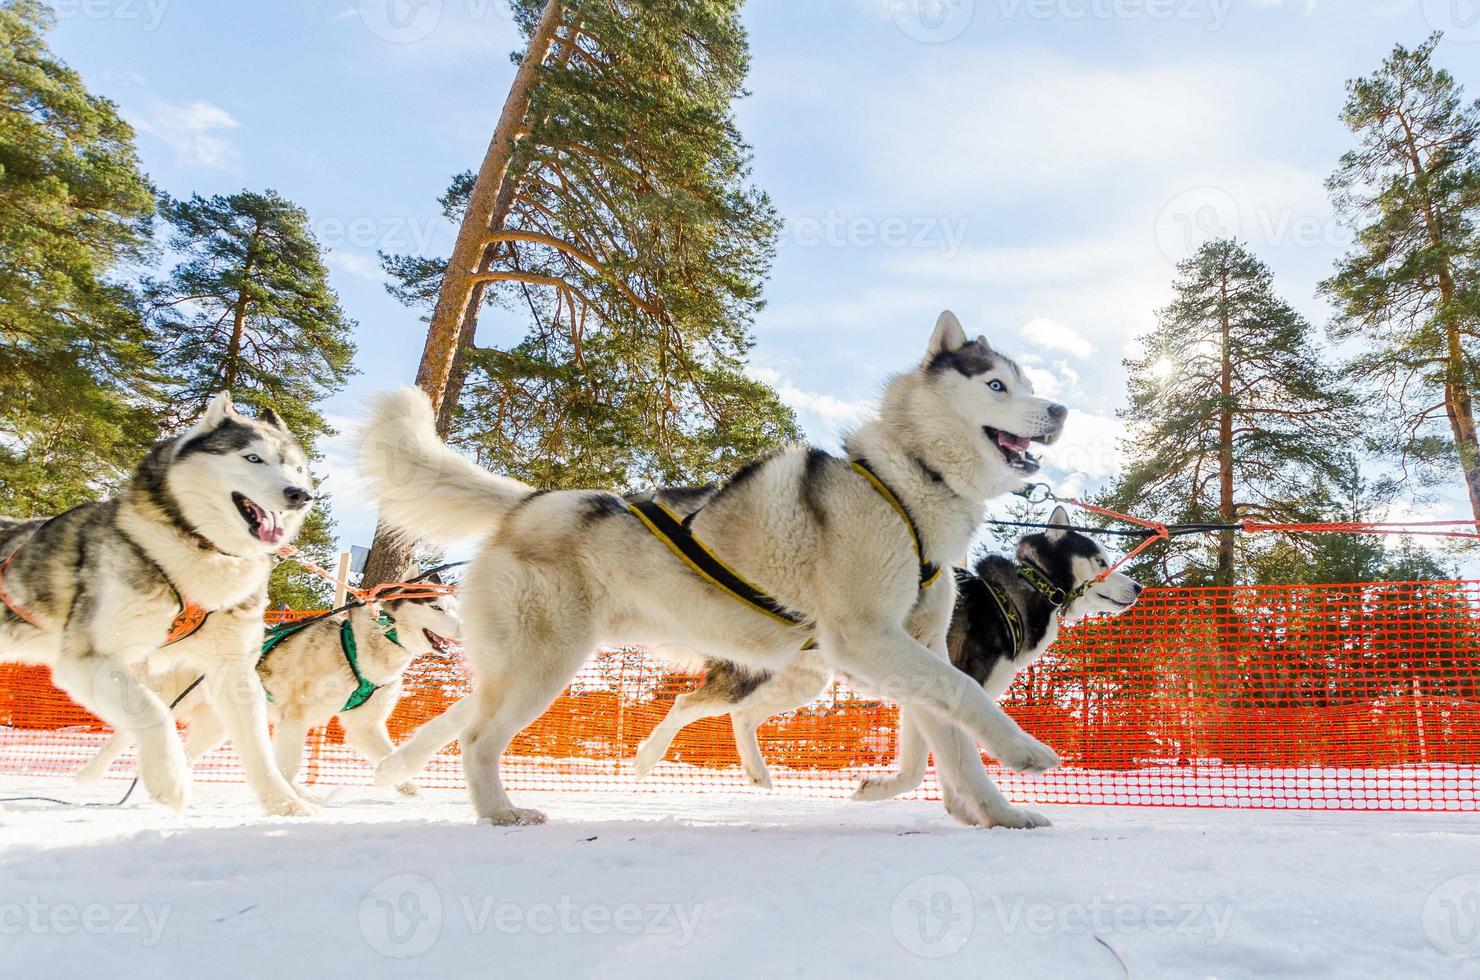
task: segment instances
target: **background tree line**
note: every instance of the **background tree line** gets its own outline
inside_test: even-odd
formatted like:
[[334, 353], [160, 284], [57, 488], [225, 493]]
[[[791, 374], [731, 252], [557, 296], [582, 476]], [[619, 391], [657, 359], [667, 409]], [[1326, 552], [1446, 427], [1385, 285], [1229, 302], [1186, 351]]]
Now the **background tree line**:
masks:
[[[1399, 44], [1373, 75], [1350, 81], [1341, 118], [1356, 140], [1327, 182], [1337, 217], [1355, 233], [1355, 244], [1319, 289], [1334, 310], [1327, 332], [1333, 344], [1359, 339], [1359, 352], [1345, 360], [1321, 343], [1313, 325], [1280, 296], [1268, 268], [1244, 243], [1210, 240], [1179, 265], [1171, 301], [1142, 343], [1144, 354], [1126, 361], [1130, 400], [1123, 412], [1125, 471], [1099, 498], [1108, 507], [1179, 523], [1380, 521], [1401, 493], [1419, 500], [1439, 481], [1462, 480], [1480, 530], [1480, 453], [1472, 404], [1480, 373], [1480, 103], [1467, 101], [1452, 75], [1432, 63], [1439, 34], [1412, 51]], [[1228, 530], [1215, 538], [1191, 537], [1149, 550], [1139, 567], [1149, 581], [1190, 585], [1433, 579], [1453, 573], [1406, 539], [1393, 549], [1373, 535], [1247, 535]]]

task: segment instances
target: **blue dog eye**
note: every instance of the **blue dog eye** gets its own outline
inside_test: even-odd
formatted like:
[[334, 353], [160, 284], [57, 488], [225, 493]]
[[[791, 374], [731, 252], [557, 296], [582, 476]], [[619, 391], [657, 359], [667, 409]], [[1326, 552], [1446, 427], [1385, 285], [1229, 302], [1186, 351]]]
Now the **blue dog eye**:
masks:
[[258, 454], [249, 454], [244, 457], [248, 462], [255, 464], [261, 464], [265, 462]]
[[1002, 381], [993, 379], [995, 380], [988, 382], [989, 389], [998, 392], [1005, 392], [1006, 388]]

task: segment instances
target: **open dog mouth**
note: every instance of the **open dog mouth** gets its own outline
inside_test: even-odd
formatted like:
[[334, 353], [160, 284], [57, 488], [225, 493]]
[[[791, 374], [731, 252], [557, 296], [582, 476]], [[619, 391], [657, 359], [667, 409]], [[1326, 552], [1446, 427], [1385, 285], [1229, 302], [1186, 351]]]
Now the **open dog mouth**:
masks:
[[251, 533], [262, 542], [271, 545], [279, 544], [287, 534], [282, 522], [282, 516], [277, 512], [264, 509], [239, 492], [234, 492], [231, 497]]
[[988, 426], [983, 429], [988, 438], [1002, 454], [1008, 466], [1026, 474], [1036, 473], [1040, 466], [1040, 459], [1029, 452], [1029, 448], [1036, 437], [1024, 437]]
[[457, 650], [457, 642], [424, 628], [423, 635], [434, 651], [439, 654], [446, 655], [453, 653]]

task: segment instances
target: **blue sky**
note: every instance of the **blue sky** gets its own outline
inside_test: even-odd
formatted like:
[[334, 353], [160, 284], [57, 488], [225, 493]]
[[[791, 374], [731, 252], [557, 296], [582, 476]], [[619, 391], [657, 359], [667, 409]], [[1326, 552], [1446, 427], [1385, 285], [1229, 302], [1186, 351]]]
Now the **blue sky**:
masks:
[[[812, 439], [826, 446], [865, 409], [887, 375], [916, 359], [941, 308], [1031, 364], [1040, 388], [1075, 408], [1066, 442], [1051, 454], [1046, 473], [1070, 494], [1095, 486], [1115, 472], [1126, 355], [1168, 298], [1174, 263], [1211, 232], [1235, 232], [1273, 267], [1280, 291], [1320, 326], [1329, 313], [1314, 291], [1350, 238], [1332, 219], [1322, 182], [1350, 141], [1338, 119], [1345, 79], [1372, 71], [1396, 41], [1416, 45], [1434, 28], [1447, 31], [1437, 58], [1480, 96], [1480, 2], [1452, 0], [752, 0], [744, 11], [753, 49], [752, 95], [738, 108], [742, 130], [755, 148], [755, 177], [789, 221], [757, 332], [754, 366], [797, 410]], [[326, 246], [335, 287], [358, 326], [358, 375], [328, 410], [344, 426], [358, 416], [367, 393], [410, 381], [424, 336], [422, 323], [384, 293], [375, 250], [447, 252], [453, 231], [439, 219], [436, 201], [452, 173], [478, 165], [501, 107], [520, 40], [501, 0], [54, 0], [60, 15], [52, 46], [137, 126], [144, 165], [160, 188], [177, 195], [272, 187], [308, 210]], [[368, 543], [374, 514], [355, 490], [344, 440], [330, 446], [324, 474], [345, 543]], [[1416, 514], [1462, 518], [1466, 511], [1458, 483]], [[481, 340], [513, 340], [522, 324], [486, 315]]]

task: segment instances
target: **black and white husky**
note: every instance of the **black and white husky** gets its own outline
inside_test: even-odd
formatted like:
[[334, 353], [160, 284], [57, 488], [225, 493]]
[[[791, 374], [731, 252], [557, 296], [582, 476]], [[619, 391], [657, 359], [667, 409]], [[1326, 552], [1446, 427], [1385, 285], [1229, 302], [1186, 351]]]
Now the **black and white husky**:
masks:
[[[1104, 550], [1090, 537], [1062, 527], [1024, 536], [1017, 545], [1015, 561], [991, 554], [978, 560], [973, 571], [958, 568], [956, 604], [947, 642], [952, 664], [980, 684], [991, 699], [999, 699], [1020, 671], [1040, 659], [1057, 637], [1060, 625], [1098, 614], [1118, 615], [1133, 606], [1142, 588], [1118, 571], [1096, 581], [1110, 565]], [[774, 676], [714, 659], [705, 662], [705, 681], [698, 689], [678, 697], [669, 713], [638, 749], [634, 771], [643, 777], [663, 758], [678, 731], [699, 719], [729, 713], [741, 765], [754, 784], [769, 788], [772, 783], [755, 735], [759, 725], [774, 715], [800, 707], [819, 696], [833, 676], [825, 660], [815, 653], [802, 653], [793, 664]], [[864, 781], [854, 798], [870, 800], [883, 799], [914, 790], [924, 777], [928, 751], [916, 728], [906, 723], [901, 726], [900, 771], [896, 776]], [[1047, 523], [1067, 526], [1070, 516], [1059, 506]]]
[[[1023, 487], [1023, 475], [1036, 469], [1028, 446], [1058, 438], [1068, 409], [1036, 395], [1020, 368], [981, 338], [969, 340], [953, 314], [941, 315], [919, 364], [887, 383], [878, 417], [861, 425], [846, 441], [847, 459], [804, 447], [778, 452], [743, 469], [722, 487], [692, 495], [674, 518], [735, 575], [770, 600], [770, 615], [698, 573], [618, 494], [598, 491], [539, 492], [515, 480], [490, 474], [439, 442], [427, 398], [407, 388], [380, 398], [363, 433], [361, 470], [380, 496], [382, 518], [407, 535], [446, 542], [478, 534], [484, 539], [462, 589], [466, 648], [477, 678], [476, 691], [452, 710], [475, 811], [493, 824], [539, 821], [541, 813], [516, 807], [504, 790], [499, 763], [512, 737], [546, 709], [597, 645], [614, 641], [693, 649], [751, 669], [780, 672], [812, 638], [829, 665], [868, 690], [907, 706], [935, 755], [949, 811], [968, 824], [1026, 827], [1045, 825], [1043, 816], [1010, 804], [989, 779], [975, 743], [1015, 771], [1045, 771], [1059, 764], [1053, 751], [1021, 730], [972, 678], [950, 666], [946, 641], [956, 591], [952, 575], [926, 575], [963, 557], [991, 498]], [[398, 752], [381, 764], [378, 781], [402, 782], [393, 775], [417, 759]]]
[[271, 759], [265, 697], [254, 673], [263, 637], [267, 582], [275, 552], [292, 540], [313, 502], [307, 457], [275, 413], [247, 419], [224, 393], [214, 399], [197, 426], [154, 447], [118, 497], [78, 507], [54, 518], [0, 523], [0, 592], [0, 659], [50, 666], [53, 680], [77, 702], [140, 745], [141, 778], [154, 800], [183, 809], [191, 796], [189, 771], [174, 721], [165, 703], [139, 679], [134, 666], [162, 656], [205, 677], [202, 687], [242, 759], [248, 780], [265, 812], [305, 816], [314, 808], [285, 780]]
[[[360, 605], [346, 616], [316, 620], [297, 628], [290, 624], [269, 631], [256, 672], [268, 697], [277, 765], [288, 782], [296, 780], [308, 732], [337, 718], [349, 745], [374, 766], [394, 749], [385, 724], [401, 698], [403, 673], [413, 661], [427, 654], [454, 656], [461, 630], [453, 598], [420, 594], [399, 598], [392, 592], [376, 603], [376, 609]], [[184, 694], [173, 713], [189, 725], [185, 743], [186, 760], [192, 764], [222, 743], [228, 734], [212, 704], [196, 692], [184, 693], [197, 675], [178, 666], [164, 675], [150, 676], [150, 686], [169, 704]], [[97, 780], [130, 744], [126, 734], [117, 733], [76, 777], [82, 782]], [[408, 782], [397, 787], [405, 795], [415, 794], [415, 785]]]

